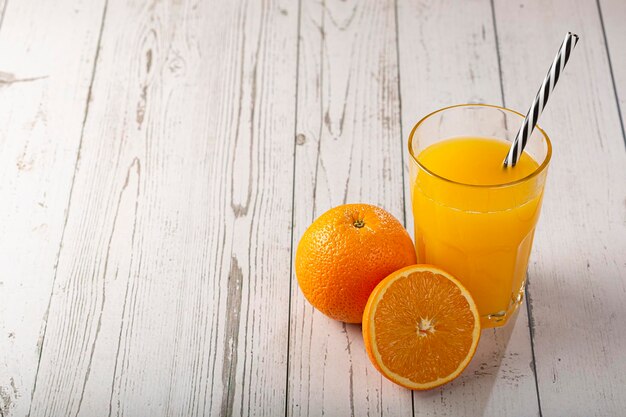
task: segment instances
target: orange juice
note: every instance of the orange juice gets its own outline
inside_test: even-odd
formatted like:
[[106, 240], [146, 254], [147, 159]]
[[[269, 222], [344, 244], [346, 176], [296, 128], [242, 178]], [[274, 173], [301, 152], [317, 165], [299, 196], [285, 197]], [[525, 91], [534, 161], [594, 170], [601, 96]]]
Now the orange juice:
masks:
[[507, 141], [480, 137], [455, 137], [434, 143], [419, 152], [416, 165], [411, 168], [411, 186], [415, 227], [415, 239], [419, 262], [435, 265], [447, 271], [459, 279], [471, 293], [478, 307], [485, 328], [502, 325], [522, 300], [527, 266], [543, 193], [543, 181], [531, 181], [540, 165], [525, 152], [514, 168], [503, 168], [503, 161], [510, 146]]

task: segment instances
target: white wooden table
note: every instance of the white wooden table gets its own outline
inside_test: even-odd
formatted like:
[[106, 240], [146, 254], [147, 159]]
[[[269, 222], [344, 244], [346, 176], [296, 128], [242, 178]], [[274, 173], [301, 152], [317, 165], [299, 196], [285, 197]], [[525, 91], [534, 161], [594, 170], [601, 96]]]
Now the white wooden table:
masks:
[[[626, 2], [619, 0], [326, 1], [76, 0], [0, 0], [0, 416], [194, 416], [198, 415], [311, 416], [626, 416], [626, 51]], [[367, 202], [385, 207], [412, 229], [407, 183], [406, 137], [414, 122], [431, 110], [454, 103], [485, 102], [526, 110], [566, 30], [577, 32], [582, 38], [541, 122], [552, 138], [555, 151], [530, 267], [528, 300], [513, 323], [499, 330], [486, 330], [472, 364], [458, 380], [438, 390], [414, 394], [387, 381], [371, 366], [364, 351], [360, 327], [330, 321], [306, 303], [294, 279], [292, 259], [299, 237], [314, 218], [333, 206], [348, 202]]]

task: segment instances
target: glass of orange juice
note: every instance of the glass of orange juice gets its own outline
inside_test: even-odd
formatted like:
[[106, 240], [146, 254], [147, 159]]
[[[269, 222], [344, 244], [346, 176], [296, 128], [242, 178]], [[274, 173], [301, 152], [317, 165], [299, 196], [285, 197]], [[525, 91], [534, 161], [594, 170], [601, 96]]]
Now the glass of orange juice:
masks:
[[504, 168], [503, 161], [524, 119], [523, 115], [512, 110], [490, 105], [469, 104], [449, 107], [431, 113], [416, 124], [409, 136], [410, 168], [410, 181], [415, 229], [415, 242], [419, 262], [438, 266], [458, 278], [471, 293], [478, 307], [483, 327], [503, 326], [523, 300], [526, 272], [536, 224], [539, 216], [548, 166], [551, 156], [551, 143], [544, 131], [536, 127], [515, 167]]

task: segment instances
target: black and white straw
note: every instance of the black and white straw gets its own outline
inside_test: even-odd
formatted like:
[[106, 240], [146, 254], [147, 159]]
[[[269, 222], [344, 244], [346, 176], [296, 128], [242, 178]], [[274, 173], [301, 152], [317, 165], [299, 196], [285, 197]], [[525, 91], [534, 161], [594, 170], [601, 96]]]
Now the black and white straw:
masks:
[[578, 35], [568, 32], [561, 46], [558, 51], [550, 68], [528, 112], [504, 161], [504, 166], [515, 166], [520, 157], [527, 142], [531, 134], [534, 129], [538, 119], [546, 105], [549, 97], [555, 86], [568, 61], [572, 51], [578, 42]]

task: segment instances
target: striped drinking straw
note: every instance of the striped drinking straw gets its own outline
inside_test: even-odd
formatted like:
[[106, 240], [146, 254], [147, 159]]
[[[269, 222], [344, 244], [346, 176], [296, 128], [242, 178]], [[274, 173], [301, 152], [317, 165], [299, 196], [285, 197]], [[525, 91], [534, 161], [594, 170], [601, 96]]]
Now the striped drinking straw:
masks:
[[527, 142], [536, 124], [539, 117], [546, 105], [549, 97], [566, 65], [571, 54], [578, 41], [578, 35], [568, 32], [555, 57], [545, 78], [520, 128], [504, 161], [504, 166], [515, 166], [520, 157]]

